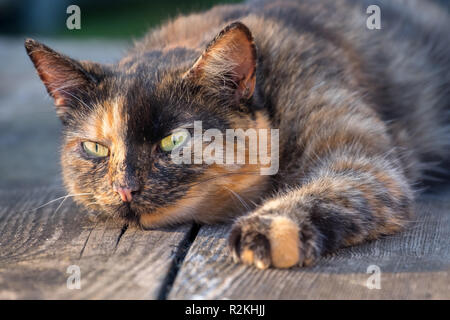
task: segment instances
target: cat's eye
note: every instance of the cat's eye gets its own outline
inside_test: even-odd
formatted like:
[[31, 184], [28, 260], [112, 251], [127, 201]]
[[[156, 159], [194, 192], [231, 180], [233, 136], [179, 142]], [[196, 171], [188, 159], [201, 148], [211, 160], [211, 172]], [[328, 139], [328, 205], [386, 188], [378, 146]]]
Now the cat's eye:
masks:
[[86, 141], [82, 143], [83, 150], [89, 155], [89, 156], [99, 158], [108, 156], [109, 152], [108, 148], [98, 143], [89, 141]]
[[186, 131], [178, 131], [161, 140], [160, 145], [160, 146], [163, 151], [169, 152], [175, 149], [180, 147], [187, 141], [189, 137], [189, 133]]

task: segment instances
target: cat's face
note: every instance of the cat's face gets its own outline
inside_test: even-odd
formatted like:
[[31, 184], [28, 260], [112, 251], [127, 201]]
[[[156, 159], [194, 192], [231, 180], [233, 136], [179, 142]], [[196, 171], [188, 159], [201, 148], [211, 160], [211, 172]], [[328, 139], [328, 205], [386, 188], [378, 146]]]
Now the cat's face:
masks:
[[266, 114], [252, 106], [252, 98], [255, 86], [256, 52], [249, 30], [241, 24], [234, 24], [224, 30], [196, 61], [197, 52], [178, 49], [165, 52], [154, 51], [143, 55], [131, 56], [114, 66], [102, 66], [92, 63], [75, 61], [31, 40], [26, 42], [27, 50], [50, 94], [54, 98], [57, 111], [64, 124], [64, 135], [61, 158], [65, 185], [77, 201], [90, 208], [137, 222], [146, 227], [191, 220], [206, 222], [220, 221], [242, 212], [257, 200], [266, 187], [267, 177], [260, 174], [258, 164], [225, 165], [201, 163], [193, 164], [176, 164], [171, 157], [171, 150], [193, 142], [182, 133], [193, 133], [193, 121], [201, 121], [203, 130], [214, 128], [223, 132], [227, 129], [271, 128]]

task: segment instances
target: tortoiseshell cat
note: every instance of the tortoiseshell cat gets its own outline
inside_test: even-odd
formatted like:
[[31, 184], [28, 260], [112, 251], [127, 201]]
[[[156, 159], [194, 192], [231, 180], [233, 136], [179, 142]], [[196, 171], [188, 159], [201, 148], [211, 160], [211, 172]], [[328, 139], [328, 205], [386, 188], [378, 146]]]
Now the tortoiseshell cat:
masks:
[[[430, 163], [449, 159], [450, 46], [448, 14], [430, 1], [299, 0], [295, 1], [258, 1], [237, 5], [216, 7], [205, 13], [180, 17], [151, 32], [114, 66], [70, 59], [33, 40], [25, 41], [26, 49], [49, 93], [54, 99], [57, 112], [64, 125], [62, 162], [65, 185], [71, 194], [88, 194], [75, 199], [91, 209], [116, 215], [139, 224], [145, 228], [194, 220], [201, 223], [213, 223], [235, 219], [229, 240], [232, 255], [238, 261], [261, 268], [274, 267], [308, 266], [325, 253], [401, 231], [412, 217], [415, 194], [413, 186], [424, 179], [426, 171], [436, 168]], [[201, 121], [204, 128], [279, 128], [280, 171], [274, 177], [257, 174], [260, 165], [177, 165], [172, 162], [162, 142], [176, 144], [173, 134], [194, 121]], [[372, 4], [380, 5], [382, 14], [382, 30], [368, 30], [366, 8]]]

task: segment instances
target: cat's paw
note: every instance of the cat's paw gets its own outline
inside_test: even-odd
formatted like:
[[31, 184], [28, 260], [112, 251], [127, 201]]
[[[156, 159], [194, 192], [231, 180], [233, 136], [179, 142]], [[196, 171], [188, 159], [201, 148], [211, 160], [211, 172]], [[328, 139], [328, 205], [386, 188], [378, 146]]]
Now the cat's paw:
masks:
[[304, 243], [301, 242], [301, 232], [298, 225], [290, 219], [282, 216], [255, 215], [241, 217], [233, 226], [229, 238], [229, 248], [235, 262], [241, 262], [248, 265], [253, 265], [260, 269], [265, 269], [271, 266], [278, 268], [289, 268], [298, 265], [308, 265], [312, 263], [313, 259], [313, 250], [310, 250], [308, 242]]

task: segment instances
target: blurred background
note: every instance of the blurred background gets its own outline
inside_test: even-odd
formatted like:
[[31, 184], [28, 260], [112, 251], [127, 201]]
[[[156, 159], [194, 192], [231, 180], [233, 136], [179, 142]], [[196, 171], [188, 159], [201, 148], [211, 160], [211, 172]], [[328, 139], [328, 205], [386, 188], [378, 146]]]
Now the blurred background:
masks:
[[[149, 28], [177, 15], [207, 9], [219, 3], [233, 3], [242, 2], [242, 0], [171, 0], [156, 1], [136, 0], [97, 0], [93, 1], [83, 0], [0, 0], [0, 35], [15, 35], [26, 34], [30, 36], [38, 35], [50, 37], [75, 37], [118, 38], [141, 37]], [[64, 27], [67, 16], [65, 12], [67, 7], [73, 4], [78, 5], [82, 10], [82, 30], [69, 30]], [[449, 8], [450, 0], [433, 0], [440, 2]]]
[[[47, 94], [24, 50], [23, 43], [27, 36], [42, 42], [56, 50], [78, 59], [93, 60], [98, 62], [109, 63], [118, 60], [130, 46], [133, 40], [142, 37], [148, 29], [178, 15], [208, 9], [217, 4], [242, 2], [238, 0], [165, 0], [161, 1], [125, 0], [108, 1], [104, 0], [90, 1], [84, 0], [0, 0], [0, 191], [8, 189], [61, 186], [59, 158], [60, 135], [61, 125], [55, 114], [52, 101]], [[67, 7], [74, 4], [81, 8], [81, 30], [70, 30], [66, 27]], [[444, 4], [444, 8], [450, 8], [450, 0], [435, 0]]]
[[[52, 37], [74, 37], [119, 38], [140, 37], [151, 27], [159, 24], [163, 21], [181, 14], [208, 9], [219, 3], [233, 3], [242, 2], [242, 0], [165, 0], [161, 1], [129, 0], [98, 0], [94, 1], [82, 0], [0, 0], [0, 33], [9, 35], [26, 34], [30, 36], [36, 35]], [[81, 8], [82, 16], [82, 30], [68, 30], [65, 25], [68, 16], [65, 9], [70, 5], [77, 5]]]

